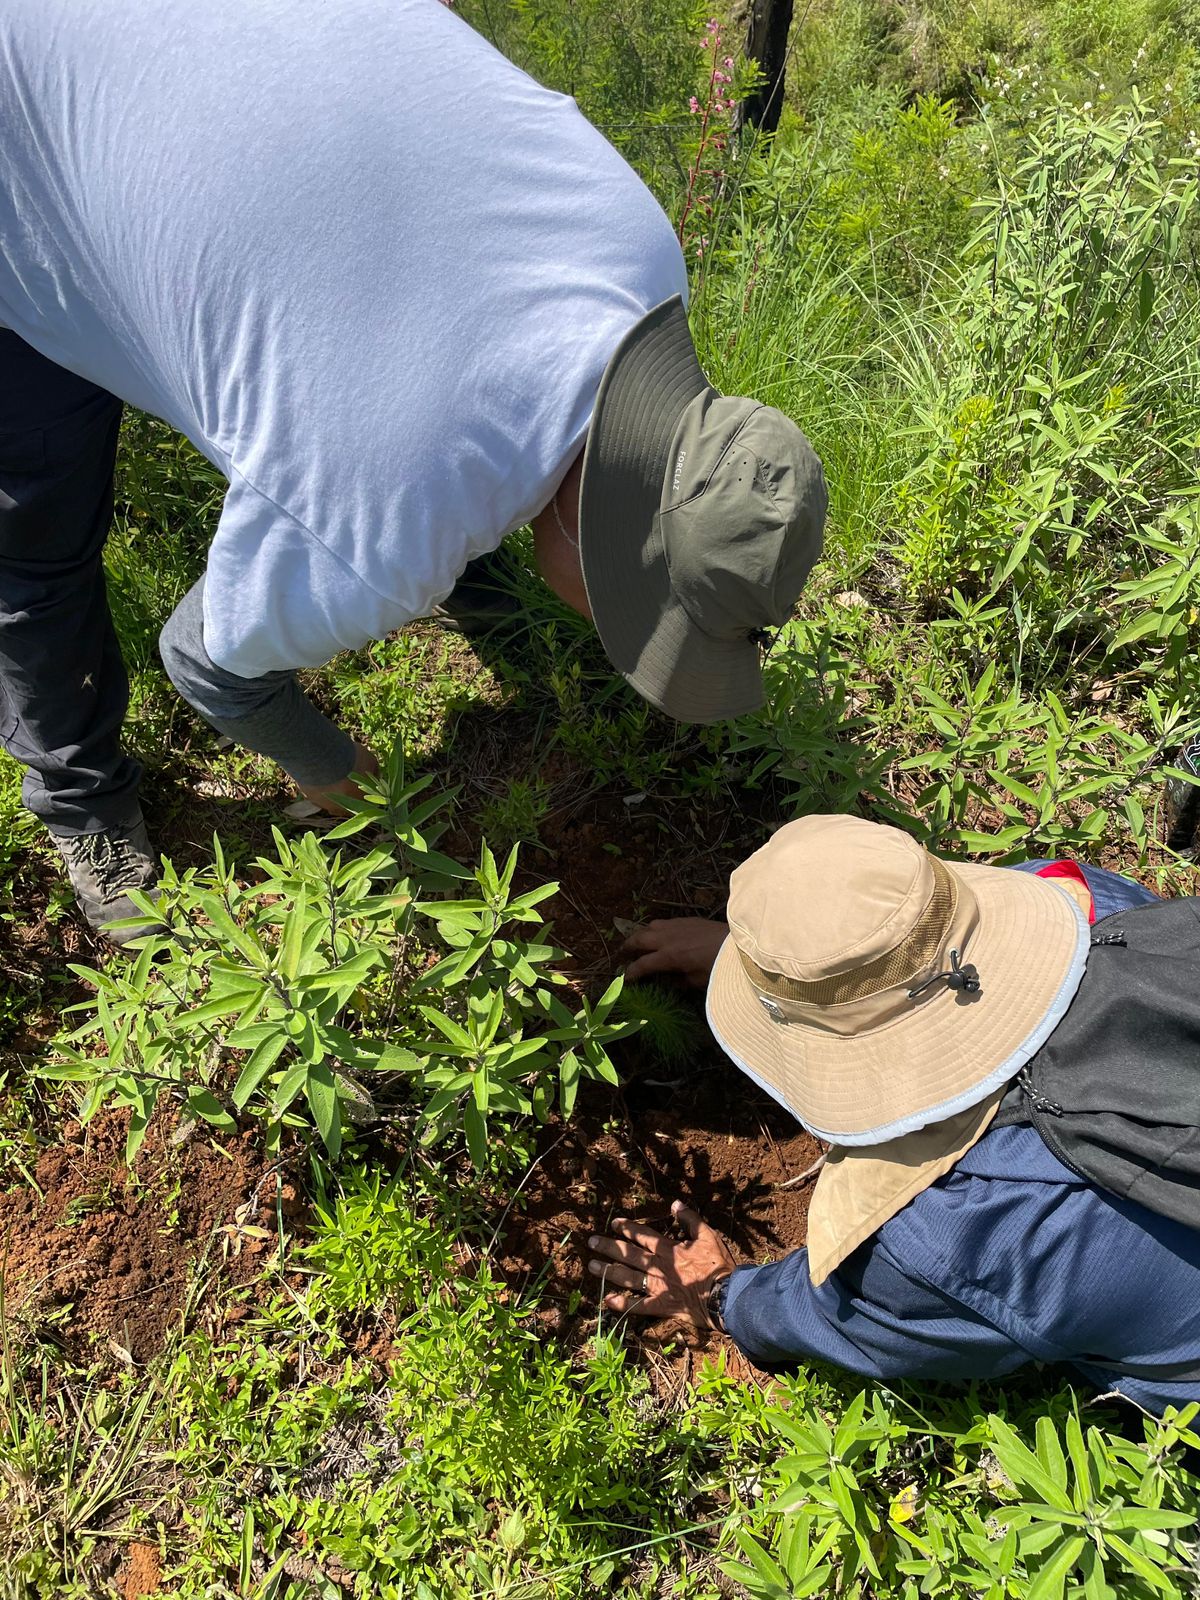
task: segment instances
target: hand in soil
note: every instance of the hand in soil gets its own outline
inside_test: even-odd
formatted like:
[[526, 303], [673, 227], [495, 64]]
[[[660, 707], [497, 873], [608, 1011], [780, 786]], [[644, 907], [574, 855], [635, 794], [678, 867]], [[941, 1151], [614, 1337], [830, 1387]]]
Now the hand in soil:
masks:
[[322, 787], [298, 786], [305, 798], [333, 816], [343, 817], [349, 814], [346, 808], [338, 802], [338, 795], [361, 796], [361, 788], [356, 779], [360, 776], [374, 776], [378, 771], [378, 761], [374, 754], [365, 747], [355, 743], [356, 758], [354, 770], [344, 779], [334, 784]]
[[693, 987], [706, 987], [715, 960], [729, 929], [724, 922], [698, 918], [654, 919], [629, 935], [623, 947], [623, 954], [636, 956], [627, 969], [625, 978], [632, 982], [659, 973], [678, 973]]
[[681, 1241], [626, 1219], [613, 1219], [613, 1236], [592, 1236], [588, 1242], [593, 1255], [589, 1263], [589, 1273], [630, 1292], [604, 1295], [604, 1304], [613, 1311], [660, 1319], [683, 1317], [700, 1327], [710, 1325], [705, 1302], [715, 1280], [729, 1273], [738, 1264], [718, 1232], [703, 1222], [697, 1213], [676, 1200], [672, 1206], [672, 1218], [687, 1236]]

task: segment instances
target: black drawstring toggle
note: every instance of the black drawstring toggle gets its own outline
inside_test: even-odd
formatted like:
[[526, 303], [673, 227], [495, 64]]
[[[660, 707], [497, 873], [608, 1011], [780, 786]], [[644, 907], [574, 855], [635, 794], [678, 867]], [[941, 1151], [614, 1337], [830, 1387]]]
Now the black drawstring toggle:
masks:
[[769, 652], [775, 643], [776, 635], [764, 627], [751, 630], [748, 635], [749, 640], [757, 645], [765, 652]]
[[945, 981], [949, 989], [970, 994], [981, 993], [981, 983], [974, 964], [961, 964], [958, 950], [952, 948], [949, 953], [950, 965], [949, 970], [934, 974], [920, 985], [908, 991], [908, 998], [915, 999], [936, 982]]

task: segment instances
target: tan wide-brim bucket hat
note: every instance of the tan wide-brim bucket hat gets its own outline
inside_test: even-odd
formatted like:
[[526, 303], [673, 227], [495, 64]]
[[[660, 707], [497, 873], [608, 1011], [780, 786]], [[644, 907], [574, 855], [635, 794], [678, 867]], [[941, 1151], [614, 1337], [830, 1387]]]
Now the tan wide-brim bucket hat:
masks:
[[1061, 1022], [1082, 978], [1089, 945], [1088, 919], [1074, 899], [1053, 882], [1015, 871], [938, 860], [900, 830], [845, 816], [814, 816], [788, 824], [732, 874], [729, 932], [713, 970], [708, 993], [708, 1022], [734, 1063], [835, 1150], [817, 1185], [813, 1214], [840, 1194], [835, 1232], [843, 1239], [862, 1221], [880, 1215], [855, 1242], [886, 1220], [883, 1193], [905, 1193], [888, 1215], [944, 1172], [984, 1132], [1006, 1087]]

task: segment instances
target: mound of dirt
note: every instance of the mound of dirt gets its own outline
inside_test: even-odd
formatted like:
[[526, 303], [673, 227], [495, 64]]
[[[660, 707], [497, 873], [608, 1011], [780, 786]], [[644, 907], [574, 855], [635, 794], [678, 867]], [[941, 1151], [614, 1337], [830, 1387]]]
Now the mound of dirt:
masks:
[[[583, 1093], [571, 1123], [545, 1129], [535, 1164], [511, 1202], [497, 1245], [498, 1268], [515, 1289], [542, 1283], [541, 1325], [574, 1346], [588, 1342], [595, 1327], [598, 1283], [586, 1271], [587, 1239], [619, 1215], [667, 1228], [671, 1200], [681, 1198], [698, 1210], [747, 1261], [773, 1259], [803, 1244], [813, 1178], [795, 1181], [822, 1153], [819, 1144], [727, 1060], [698, 1018], [697, 1034], [705, 1040], [682, 1068], [656, 1066], [637, 1039], [615, 1051], [623, 1086], [616, 1094], [594, 1085]], [[555, 941], [571, 952], [565, 970], [579, 989], [597, 992], [623, 965], [616, 919], [719, 915], [731, 868], [767, 838], [768, 822], [743, 806], [689, 806], [587, 785], [585, 774], [557, 755], [541, 768], [554, 802], [538, 832], [544, 850], [522, 852], [522, 888], [554, 877], [561, 891], [543, 907]], [[725, 1342], [734, 1371], [750, 1371], [731, 1345], [708, 1332], [629, 1319], [661, 1371], [665, 1354], [669, 1385], [687, 1373], [694, 1356]], [[465, 831], [456, 842], [468, 860], [476, 841]]]
[[[246, 1283], [261, 1273], [264, 1255], [274, 1248], [276, 1176], [260, 1156], [258, 1130], [216, 1146], [200, 1133], [179, 1145], [172, 1141], [177, 1126], [169, 1115], [156, 1117], [131, 1174], [123, 1161], [127, 1112], [101, 1112], [86, 1128], [68, 1123], [62, 1144], [42, 1153], [34, 1173], [40, 1194], [25, 1185], [0, 1196], [0, 1268], [6, 1313], [80, 1354], [97, 1341], [108, 1341], [115, 1355], [141, 1362], [158, 1353], [180, 1321], [202, 1264], [220, 1265], [224, 1285]], [[283, 1185], [287, 1210], [296, 1210], [294, 1185]]]

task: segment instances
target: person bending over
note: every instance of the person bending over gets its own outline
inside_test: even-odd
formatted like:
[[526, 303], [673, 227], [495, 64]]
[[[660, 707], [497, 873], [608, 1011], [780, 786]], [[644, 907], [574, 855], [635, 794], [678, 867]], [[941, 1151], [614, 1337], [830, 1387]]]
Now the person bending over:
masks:
[[330, 807], [374, 761], [303, 697], [294, 675], [433, 612], [470, 562], [531, 521], [540, 572], [563, 599], [592, 618], [612, 663], [649, 702], [681, 720], [717, 721], [760, 704], [761, 630], [785, 620], [820, 549], [826, 497], [819, 462], [797, 425], [769, 406], [716, 394], [699, 367], [686, 320], [684, 258], [667, 217], [640, 179], [567, 98], [542, 88], [434, 0], [350, 0], [298, 10], [293, 1], [9, 0], [0, 14], [0, 691], [0, 741], [27, 768], [24, 801], [53, 834], [86, 917], [96, 926], [133, 914], [125, 890], [150, 884], [156, 871], [138, 800], [139, 767], [119, 743], [129, 689], [106, 598], [102, 563], [122, 402], [142, 407], [183, 432], [229, 481], [205, 572], [162, 631], [162, 660], [177, 689], [217, 730], [282, 764], [309, 797]]
[[653, 923], [633, 936], [632, 976], [674, 969], [706, 984], [709, 1025], [731, 1061], [831, 1147], [812, 1194], [807, 1246], [770, 1265], [738, 1265], [719, 1235], [679, 1200], [673, 1208], [674, 1236], [623, 1218], [589, 1244], [611, 1309], [650, 1317], [683, 1316], [723, 1328], [754, 1364], [775, 1371], [818, 1357], [877, 1380], [1002, 1378], [1032, 1362], [1061, 1364], [1102, 1391], [1117, 1393], [1155, 1413], [1200, 1398], [1200, 1003], [1200, 900], [1163, 901], [1121, 876], [1064, 862], [1003, 869], [938, 860], [899, 830], [848, 817], [811, 816], [787, 825], [732, 875], [727, 926], [688, 919]]

